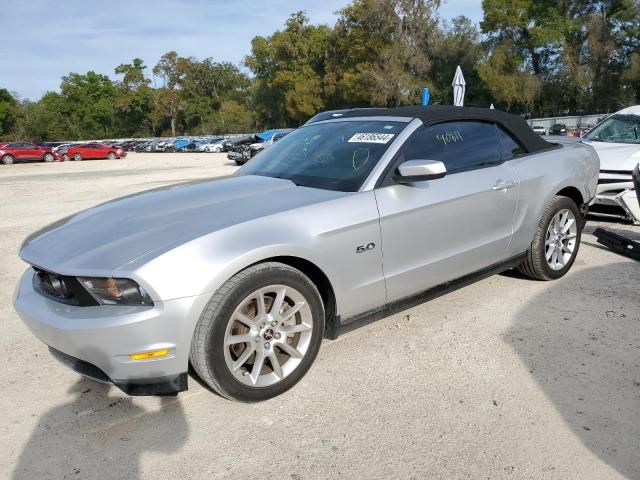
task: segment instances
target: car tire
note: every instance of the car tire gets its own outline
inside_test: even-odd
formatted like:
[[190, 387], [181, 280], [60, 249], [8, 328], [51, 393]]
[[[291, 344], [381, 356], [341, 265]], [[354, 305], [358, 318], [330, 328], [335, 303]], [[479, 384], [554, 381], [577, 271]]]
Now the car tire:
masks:
[[70, 159], [68, 155], [67, 154], [63, 154], [62, 157], [63, 161], [69, 161]]
[[83, 159], [82, 155], [79, 153], [75, 153], [73, 156], [73, 160], [76, 161], [82, 161]]
[[113, 152], [109, 152], [107, 158], [110, 160], [115, 160], [117, 157], [115, 153]]
[[[324, 309], [322, 300], [316, 287], [310, 279], [300, 271], [282, 263], [268, 262], [249, 267], [232, 277], [215, 293], [202, 313], [195, 330], [190, 353], [190, 361], [195, 371], [204, 383], [225, 398], [245, 402], [254, 402], [267, 400], [283, 393], [295, 385], [305, 374], [313, 363], [320, 347], [324, 329]], [[262, 309], [257, 303], [262, 299]]]
[[51, 153], [45, 153], [43, 157], [43, 161], [49, 163], [54, 161], [55, 159], [53, 154]]
[[558, 279], [568, 272], [575, 261], [580, 245], [583, 222], [578, 206], [572, 199], [562, 196], [555, 196], [547, 206], [538, 223], [534, 239], [526, 253], [525, 259], [518, 268], [521, 273], [532, 278], [545, 281]]
[[222, 149], [218, 147], [217, 147], [213, 149], [213, 152], [216, 153], [221, 153], [222, 151]]
[[234, 160], [236, 164], [236, 165], [241, 166], [245, 164], [247, 162], [243, 160]]
[[14, 158], [12, 155], [6, 154], [0, 160], [4, 165], [10, 165], [14, 163]]

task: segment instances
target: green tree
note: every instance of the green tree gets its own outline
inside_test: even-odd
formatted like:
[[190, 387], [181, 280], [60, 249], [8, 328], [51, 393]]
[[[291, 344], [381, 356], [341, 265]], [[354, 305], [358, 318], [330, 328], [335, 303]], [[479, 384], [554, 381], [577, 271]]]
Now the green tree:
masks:
[[[484, 18], [481, 24], [491, 55], [499, 49], [511, 58], [518, 59], [519, 64], [514, 66], [514, 71], [533, 74], [541, 86], [539, 99], [536, 105], [537, 110], [546, 113], [560, 113], [614, 110], [628, 103], [631, 99], [629, 84], [625, 83], [633, 70], [631, 62], [640, 42], [640, 3], [635, 0], [483, 0]], [[496, 91], [499, 85], [492, 85], [492, 91]]]
[[89, 71], [85, 74], [70, 73], [68, 76], [62, 77], [61, 92], [65, 105], [60, 109], [68, 113], [69, 134], [71, 138], [108, 138], [115, 133], [115, 126], [114, 103], [116, 92], [114, 84], [108, 76]]
[[121, 80], [115, 84], [116, 90], [114, 106], [118, 122], [117, 133], [126, 136], [151, 133], [153, 129], [149, 118], [154, 104], [154, 92], [150, 85], [151, 81], [146, 76], [144, 72], [146, 68], [142, 59], [134, 58], [131, 64], [122, 64], [115, 68], [115, 73], [122, 76]]
[[531, 108], [539, 94], [540, 84], [538, 77], [529, 72], [519, 70], [522, 59], [516, 56], [505, 47], [501, 46], [496, 48], [488, 60], [478, 67], [479, 76], [487, 86], [492, 96], [501, 108], [509, 111], [513, 105], [519, 105]]
[[340, 11], [339, 19], [330, 37], [330, 46], [325, 87], [331, 107], [362, 106], [394, 106], [419, 102], [421, 87], [433, 84], [429, 75], [431, 64], [430, 38], [437, 30], [437, 22], [433, 15], [440, 4], [440, 0], [356, 0]]
[[262, 122], [267, 126], [296, 126], [303, 122], [325, 106], [323, 91], [324, 64], [326, 56], [329, 28], [323, 25], [317, 26], [309, 25], [309, 20], [302, 11], [290, 15], [283, 31], [278, 31], [269, 37], [255, 37], [252, 41], [251, 55], [246, 58], [245, 62], [255, 75], [256, 89], [255, 87], [254, 107]]
[[184, 109], [184, 103], [180, 94], [179, 90], [185, 77], [192, 65], [194, 59], [179, 57], [175, 51], [170, 51], [162, 56], [159, 61], [153, 68], [153, 73], [162, 79], [164, 85], [158, 91], [155, 97], [155, 114], [156, 118], [160, 119], [164, 117], [169, 119], [170, 123], [172, 136], [176, 136], [178, 116]]
[[189, 68], [182, 82], [181, 94], [185, 104], [185, 122], [188, 129], [197, 133], [211, 133], [212, 125], [216, 123], [214, 118], [224, 102], [231, 99], [242, 102], [250, 82], [246, 75], [241, 72], [237, 66], [227, 62], [216, 63], [210, 57], [201, 61], [191, 59]]
[[453, 100], [453, 89], [451, 84], [457, 65], [461, 66], [466, 82], [465, 105], [486, 107], [492, 102], [485, 85], [478, 72], [478, 67], [485, 56], [485, 47], [481, 44], [479, 31], [469, 18], [460, 16], [453, 19], [451, 23], [445, 22], [430, 39], [429, 51], [431, 52], [431, 67], [429, 76], [433, 89], [432, 95], [434, 103], [451, 104]]
[[4, 89], [0, 89], [0, 135], [3, 136], [8, 134], [15, 125], [17, 118], [17, 113], [18, 103], [8, 90]]

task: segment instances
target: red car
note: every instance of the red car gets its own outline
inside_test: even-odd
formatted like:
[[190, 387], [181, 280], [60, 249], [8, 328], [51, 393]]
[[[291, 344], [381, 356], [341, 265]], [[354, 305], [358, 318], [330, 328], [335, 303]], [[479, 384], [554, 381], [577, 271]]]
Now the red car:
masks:
[[67, 158], [78, 161], [90, 159], [108, 159], [112, 160], [122, 158], [126, 156], [126, 152], [120, 148], [98, 143], [85, 143], [87, 144], [73, 145], [68, 148], [66, 155]]
[[12, 164], [17, 161], [42, 161], [46, 162], [63, 161], [63, 157], [48, 147], [44, 147], [25, 142], [18, 141], [14, 142], [8, 142], [0, 143], [0, 162], [6, 165]]

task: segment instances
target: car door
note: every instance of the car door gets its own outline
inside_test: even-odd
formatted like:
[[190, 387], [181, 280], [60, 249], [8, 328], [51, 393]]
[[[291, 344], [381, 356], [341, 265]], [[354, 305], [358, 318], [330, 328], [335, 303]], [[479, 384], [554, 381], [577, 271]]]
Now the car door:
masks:
[[5, 150], [16, 160], [20, 160], [22, 155], [22, 150], [21, 143], [17, 142], [15, 142], [7, 144]]
[[83, 157], [87, 159], [94, 159], [98, 158], [97, 151], [97, 146], [94, 144], [87, 144], [83, 150]]
[[36, 160], [40, 160], [40, 147], [37, 146], [33, 144], [28, 143], [24, 142], [23, 145], [24, 150], [25, 160], [33, 161]]
[[103, 157], [102, 151], [103, 153], [104, 147], [98, 144], [91, 144], [91, 154], [93, 159], [101, 159], [105, 157], [107, 156], [105, 154]]
[[398, 165], [407, 160], [422, 159], [442, 161], [448, 170], [446, 176], [440, 179], [403, 184], [394, 183], [389, 176], [375, 192], [379, 210], [383, 255], [383, 265], [389, 303], [463, 276], [504, 260], [512, 235], [513, 222], [518, 200], [519, 186], [515, 172], [508, 162], [502, 161], [495, 124], [465, 121], [444, 123], [420, 128], [409, 138], [400, 152], [389, 175], [393, 174]]
[[30, 161], [31, 157], [29, 149], [29, 145], [23, 142], [17, 142], [12, 145], [14, 149], [13, 154], [14, 158], [19, 161]]
[[81, 145], [76, 145], [71, 148], [71, 152], [68, 152], [68, 155], [73, 156], [76, 154], [80, 154], [83, 158], [87, 158], [86, 156], [87, 152], [86, 145], [84, 144], [79, 144]]

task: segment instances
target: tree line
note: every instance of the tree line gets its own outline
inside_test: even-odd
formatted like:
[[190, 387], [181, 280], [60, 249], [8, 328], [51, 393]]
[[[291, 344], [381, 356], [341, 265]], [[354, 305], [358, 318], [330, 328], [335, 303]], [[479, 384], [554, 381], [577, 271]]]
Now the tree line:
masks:
[[24, 100], [0, 87], [0, 137], [38, 140], [104, 138], [162, 135], [235, 133], [274, 127], [297, 126], [322, 109], [419, 104], [422, 87], [429, 86], [434, 103], [451, 104], [452, 96], [451, 82], [456, 66], [461, 65], [467, 81], [466, 105], [489, 106], [534, 116], [610, 112], [640, 101], [640, 3], [636, 0], [482, 0], [483, 18], [478, 26], [462, 15], [447, 22], [437, 15], [442, 0], [354, 0], [339, 11], [335, 26], [313, 25], [302, 11], [291, 14], [281, 29], [266, 37], [256, 36], [242, 66], [209, 58], [201, 60], [168, 51], [151, 70], [139, 57], [115, 67], [113, 77], [91, 71], [63, 76], [59, 92], [47, 92], [37, 101]]

